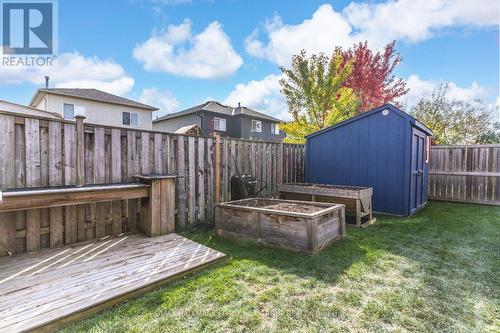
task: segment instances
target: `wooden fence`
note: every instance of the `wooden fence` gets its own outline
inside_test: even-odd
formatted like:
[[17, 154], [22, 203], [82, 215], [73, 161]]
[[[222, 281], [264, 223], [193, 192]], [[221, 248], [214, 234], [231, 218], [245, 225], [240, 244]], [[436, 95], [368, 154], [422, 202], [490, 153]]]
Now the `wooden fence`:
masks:
[[[0, 117], [0, 188], [18, 188], [118, 182], [131, 182], [136, 174], [170, 173], [179, 175], [176, 188], [176, 224], [181, 228], [199, 223], [212, 222], [214, 200], [230, 201], [230, 177], [236, 173], [236, 166], [240, 173], [250, 173], [267, 185], [261, 196], [276, 197], [278, 183], [285, 181], [303, 181], [303, 147], [273, 142], [261, 142], [223, 138], [185, 136], [158, 132], [106, 127], [83, 123], [81, 119], [74, 122], [15, 115], [1, 112]], [[134, 230], [138, 219], [138, 200], [121, 201], [32, 210], [0, 214], [0, 256], [9, 253], [17, 253], [87, 240]]]
[[433, 146], [431, 150], [429, 177], [429, 198], [437, 200], [465, 202], [500, 205], [500, 145], [474, 145], [472, 146]]

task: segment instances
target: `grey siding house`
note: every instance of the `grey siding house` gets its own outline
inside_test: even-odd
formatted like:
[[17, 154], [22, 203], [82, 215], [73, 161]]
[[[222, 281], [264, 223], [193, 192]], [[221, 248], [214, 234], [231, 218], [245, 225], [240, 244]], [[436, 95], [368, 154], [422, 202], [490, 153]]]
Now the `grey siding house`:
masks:
[[217, 133], [224, 137], [240, 138], [245, 139], [265, 141], [282, 141], [285, 137], [285, 133], [279, 129], [280, 120], [248, 108], [241, 106], [235, 107], [227, 106], [215, 101], [209, 101], [200, 105], [181, 111], [171, 114], [153, 120], [153, 129], [159, 131], [170, 132], [174, 132], [183, 127], [192, 125], [196, 125], [201, 129], [202, 135], [208, 136]]

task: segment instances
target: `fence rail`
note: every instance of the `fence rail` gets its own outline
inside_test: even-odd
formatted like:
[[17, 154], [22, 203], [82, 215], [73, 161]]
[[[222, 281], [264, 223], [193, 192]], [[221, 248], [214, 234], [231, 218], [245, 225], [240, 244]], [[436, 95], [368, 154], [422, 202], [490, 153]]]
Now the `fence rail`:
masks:
[[429, 175], [429, 198], [436, 200], [467, 202], [486, 204], [500, 205], [500, 145], [474, 145], [472, 146], [433, 146], [431, 149], [431, 155]]
[[[267, 185], [261, 195], [271, 197], [276, 196], [278, 183], [285, 181], [301, 181], [303, 176], [303, 147], [272, 142], [262, 142], [224, 138], [186, 136], [167, 133], [107, 127], [85, 123], [81, 120], [73, 122], [0, 113], [0, 189], [122, 182], [131, 182], [136, 174], [169, 173], [180, 175], [176, 187], [176, 223], [180, 228], [199, 223], [212, 222], [214, 200], [230, 200], [230, 179], [238, 167], [239, 173], [250, 173]], [[10, 253], [16, 253], [83, 241], [128, 231], [134, 230], [138, 220], [139, 200], [122, 200], [110, 202], [31, 210], [0, 214], [0, 256]]]

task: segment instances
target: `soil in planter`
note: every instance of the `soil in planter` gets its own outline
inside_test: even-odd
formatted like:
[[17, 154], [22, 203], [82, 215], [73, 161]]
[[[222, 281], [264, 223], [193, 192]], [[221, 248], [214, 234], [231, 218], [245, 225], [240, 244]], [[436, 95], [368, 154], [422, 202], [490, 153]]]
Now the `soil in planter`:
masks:
[[334, 185], [324, 184], [304, 183], [287, 183], [282, 185], [293, 185], [312, 188], [322, 188], [331, 189], [350, 190], [364, 190], [368, 188], [366, 187], [355, 186], [341, 185]]
[[315, 205], [314, 203], [299, 203], [281, 202], [272, 200], [260, 199], [255, 199], [243, 202], [236, 204], [239, 206], [251, 207], [255, 207], [286, 212], [304, 213], [308, 214], [316, 212], [324, 209], [328, 207]]

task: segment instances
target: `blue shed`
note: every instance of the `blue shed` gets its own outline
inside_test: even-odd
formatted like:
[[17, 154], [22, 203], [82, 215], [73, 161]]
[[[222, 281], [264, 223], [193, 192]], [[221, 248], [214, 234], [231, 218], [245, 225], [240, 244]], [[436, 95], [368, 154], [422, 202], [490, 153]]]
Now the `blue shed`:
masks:
[[305, 181], [309, 183], [362, 186], [373, 187], [372, 207], [374, 211], [404, 216], [408, 216], [427, 202], [428, 168], [431, 131], [417, 120], [405, 112], [390, 104], [386, 104], [379, 107], [332, 126], [306, 136]]

